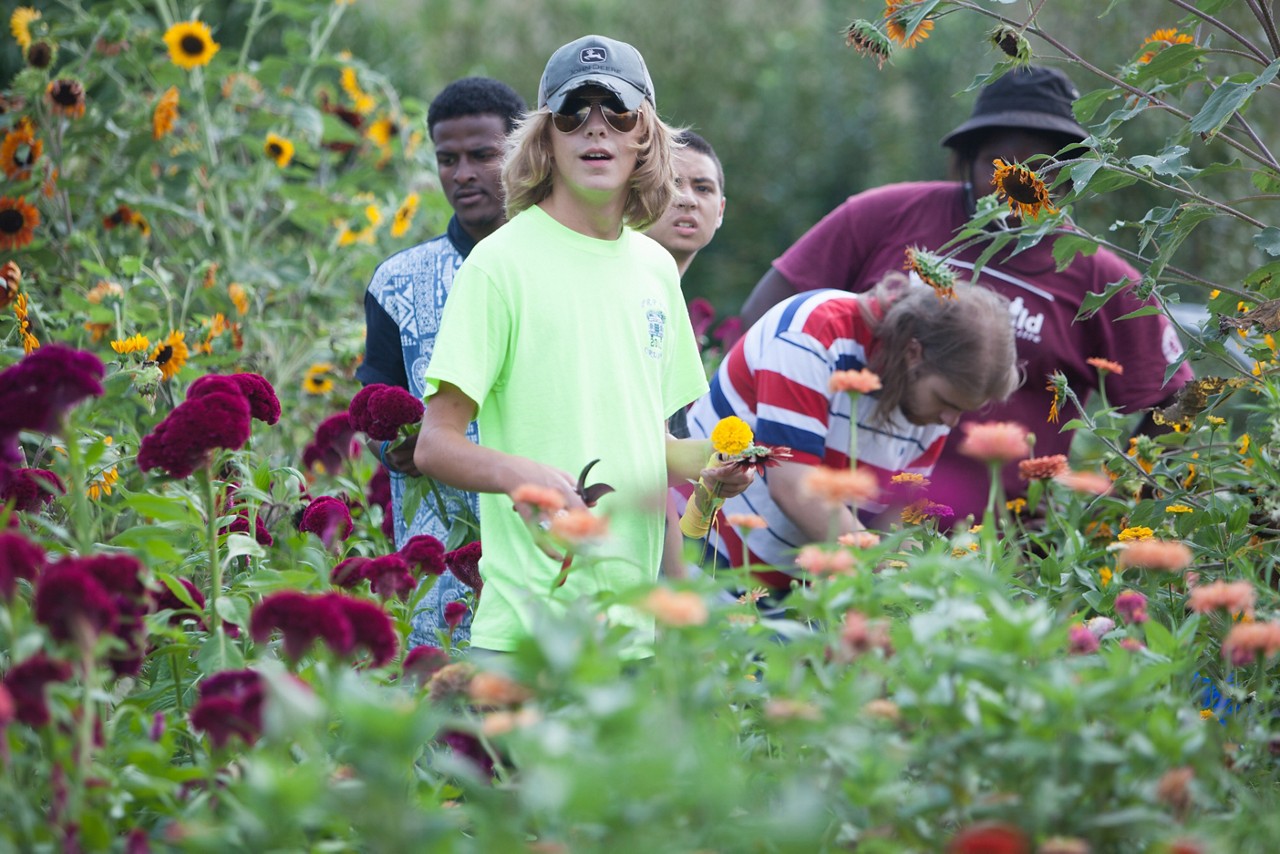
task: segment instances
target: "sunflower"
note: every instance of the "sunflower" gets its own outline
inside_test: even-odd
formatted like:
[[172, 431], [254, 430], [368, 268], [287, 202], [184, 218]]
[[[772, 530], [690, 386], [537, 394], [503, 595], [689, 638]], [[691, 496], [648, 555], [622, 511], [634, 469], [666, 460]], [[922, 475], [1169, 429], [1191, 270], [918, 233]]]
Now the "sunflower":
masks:
[[851, 47], [861, 55], [870, 57], [876, 61], [878, 68], [882, 68], [885, 61], [890, 58], [893, 48], [892, 44], [884, 34], [871, 23], [865, 20], [855, 20], [847, 28], [845, 34], [846, 46]]
[[1029, 62], [1031, 58], [1031, 48], [1022, 30], [1002, 23], [988, 33], [988, 39], [991, 45], [1009, 57], [1023, 63]]
[[10, 19], [10, 29], [20, 48], [25, 52], [30, 46], [32, 41], [31, 26], [35, 21], [41, 19], [41, 13], [33, 8], [19, 6], [12, 12]]
[[20, 197], [0, 196], [0, 250], [12, 250], [24, 247], [32, 242], [35, 228], [41, 222], [38, 210]]
[[163, 38], [168, 48], [171, 61], [182, 68], [188, 70], [207, 65], [220, 48], [219, 44], [213, 40], [208, 25], [199, 21], [183, 21], [175, 24], [168, 29]]
[[84, 115], [86, 107], [83, 85], [77, 80], [70, 78], [60, 78], [50, 82], [46, 88], [46, 100], [55, 114], [60, 114], [70, 118], [78, 118]]
[[148, 350], [150, 346], [150, 342], [148, 338], [140, 334], [135, 334], [127, 338], [120, 340], [112, 340], [111, 345], [112, 349], [118, 354], [125, 355]]
[[362, 116], [371, 112], [375, 105], [375, 98], [363, 91], [359, 84], [357, 74], [354, 68], [348, 66], [343, 68], [340, 79], [340, 85], [353, 102], [354, 110]]
[[1149, 45], [1156, 46], [1157, 50], [1146, 51], [1138, 60], [1138, 64], [1148, 64], [1159, 51], [1177, 44], [1194, 44], [1194, 37], [1180, 32], [1175, 28], [1163, 28], [1155, 31], [1144, 40], [1143, 44], [1144, 48]]
[[1033, 170], [1021, 164], [1015, 163], [1007, 163], [998, 158], [992, 162], [996, 168], [992, 181], [999, 194], [1007, 198], [1011, 211], [1023, 217], [1034, 217], [1042, 210], [1055, 214], [1058, 210], [1052, 205], [1046, 186]]
[[1055, 423], [1059, 420], [1060, 408], [1064, 400], [1067, 384], [1065, 374], [1055, 373], [1050, 376], [1050, 380], [1045, 389], [1053, 394], [1052, 395], [1047, 421]]
[[43, 70], [53, 65], [57, 57], [57, 48], [55, 44], [45, 39], [41, 39], [33, 42], [25, 53], [26, 60], [29, 66], [36, 69]]
[[133, 210], [126, 205], [121, 204], [110, 214], [102, 219], [104, 229], [110, 230], [118, 226], [133, 225], [145, 236], [149, 236], [151, 231], [148, 221], [139, 213]]
[[936, 295], [940, 298], [954, 299], [956, 279], [954, 272], [943, 257], [918, 247], [907, 247], [905, 269], [915, 273], [925, 283], [934, 289]]
[[179, 93], [176, 86], [170, 86], [158, 100], [155, 106], [152, 119], [153, 127], [153, 138], [158, 140], [170, 133], [174, 126], [178, 117]]
[[928, 18], [924, 18], [908, 33], [906, 28], [909, 24], [910, 14], [907, 7], [917, 5], [907, 0], [886, 0], [886, 6], [884, 14], [886, 32], [889, 38], [903, 47], [912, 48], [921, 41], [927, 38], [935, 23]]
[[19, 296], [22, 277], [22, 271], [14, 261], [7, 261], [0, 269], [0, 309], [6, 308]]
[[309, 368], [303, 383], [303, 390], [307, 393], [313, 395], [325, 395], [335, 387], [331, 376], [333, 369], [333, 365], [328, 363], [316, 363]]
[[163, 380], [167, 381], [173, 378], [187, 362], [189, 351], [184, 339], [184, 333], [174, 330], [156, 349], [152, 354], [150, 361], [154, 362], [160, 369]]
[[278, 167], [283, 168], [289, 164], [294, 155], [294, 146], [291, 141], [274, 133], [268, 133], [264, 145], [264, 151], [269, 158], [275, 162]]
[[396, 211], [391, 228], [392, 237], [401, 237], [406, 233], [413, 218], [418, 210], [420, 196], [416, 193], [410, 193]]
[[42, 155], [43, 143], [34, 137], [34, 128], [29, 118], [23, 117], [15, 128], [7, 132], [0, 146], [0, 167], [10, 180], [21, 181], [30, 177], [32, 164]]
[[389, 117], [384, 116], [374, 121], [369, 127], [365, 134], [378, 146], [383, 149], [390, 144], [391, 139], [399, 134], [399, 125]]
[[18, 322], [25, 355], [29, 355], [41, 345], [31, 331], [32, 325], [29, 316], [27, 304], [27, 294], [19, 293], [13, 304], [14, 315]]

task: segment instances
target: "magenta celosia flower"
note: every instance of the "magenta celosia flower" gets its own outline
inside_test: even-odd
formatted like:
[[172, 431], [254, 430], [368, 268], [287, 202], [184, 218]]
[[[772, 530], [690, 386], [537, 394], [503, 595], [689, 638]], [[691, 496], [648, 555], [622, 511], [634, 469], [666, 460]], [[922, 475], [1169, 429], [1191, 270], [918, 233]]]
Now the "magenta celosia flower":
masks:
[[375, 383], [365, 387], [355, 395], [349, 406], [350, 422], [353, 428], [376, 440], [393, 440], [399, 437], [399, 429], [403, 426], [420, 422], [424, 414], [424, 404], [405, 388], [383, 384]]
[[366, 498], [367, 506], [372, 507], [377, 506], [388, 508], [392, 500], [392, 496], [389, 470], [383, 466], [378, 466], [371, 477], [366, 489]]
[[346, 589], [351, 589], [357, 587], [359, 583], [369, 577], [365, 573], [364, 568], [371, 562], [370, 558], [362, 556], [352, 556], [338, 563], [331, 572], [330, 581], [333, 585]]
[[465, 602], [459, 600], [455, 600], [448, 603], [445, 607], [443, 616], [446, 624], [451, 631], [457, 628], [470, 610], [468, 606]]
[[[240, 511], [238, 515], [227, 525], [221, 530], [222, 534], [235, 533], [250, 534], [250, 525], [247, 513]], [[264, 523], [261, 515], [257, 515], [254, 520], [253, 535], [256, 542], [262, 546], [273, 546], [274, 540]]]
[[696, 338], [701, 339], [707, 332], [714, 321], [716, 314], [716, 310], [710, 301], [703, 297], [696, 297], [688, 302], [688, 313], [693, 329]]
[[37, 621], [44, 625], [55, 639], [63, 641], [77, 641], [86, 640], [113, 629], [117, 620], [117, 610], [112, 596], [94, 575], [74, 561], [65, 560], [53, 565], [42, 574], [37, 585], [34, 603], [34, 611]]
[[19, 577], [33, 582], [45, 565], [45, 552], [41, 547], [17, 532], [7, 531], [0, 531], [0, 597], [8, 600], [13, 597]]
[[142, 440], [137, 457], [140, 468], [144, 471], [159, 467], [175, 478], [184, 478], [208, 463], [210, 455], [216, 449], [239, 449], [247, 442], [251, 431], [250, 405], [243, 394], [227, 391], [211, 391], [181, 403]]
[[332, 603], [350, 626], [352, 637], [352, 644], [344, 650], [334, 649], [339, 655], [346, 655], [363, 647], [369, 654], [369, 664], [374, 667], [380, 667], [392, 661], [398, 653], [399, 638], [389, 615], [376, 603], [339, 593], [332, 593], [322, 597]]
[[252, 670], [222, 671], [209, 677], [199, 684], [199, 698], [191, 712], [190, 719], [193, 727], [206, 732], [215, 748], [225, 746], [232, 737], [239, 737], [248, 745], [258, 740], [262, 730], [262, 709], [265, 698], [265, 686], [260, 674]]
[[447, 568], [456, 578], [474, 590], [478, 598], [482, 590], [483, 584], [478, 568], [482, 552], [480, 541], [474, 541], [444, 555], [444, 560]]
[[65, 494], [66, 489], [60, 478], [52, 471], [33, 468], [10, 469], [6, 484], [0, 490], [0, 506], [12, 502], [14, 510], [20, 512], [38, 512], [54, 500], [56, 494]]
[[166, 585], [161, 585], [159, 590], [151, 591], [154, 612], [169, 610], [176, 612], [169, 619], [170, 624], [179, 625], [185, 620], [194, 618], [200, 626], [204, 627], [202, 616], [206, 603], [205, 594], [191, 581], [184, 577], [178, 577], [177, 581], [181, 584], [196, 607], [197, 613], [193, 615], [191, 607], [184, 602]]
[[397, 597], [405, 601], [416, 587], [416, 580], [402, 552], [377, 557], [370, 560], [361, 567], [362, 576], [370, 581], [370, 586], [373, 593], [384, 598]]
[[299, 525], [299, 531], [315, 533], [321, 539], [326, 548], [330, 548], [335, 541], [344, 540], [352, 533], [354, 528], [349, 508], [341, 499], [330, 496], [323, 496], [316, 499], [304, 510]]
[[473, 767], [475, 773], [487, 778], [492, 776], [494, 764], [492, 758], [476, 736], [456, 730], [447, 730], [441, 735], [440, 740], [451, 749], [454, 755]]
[[430, 680], [431, 676], [450, 662], [449, 654], [444, 650], [438, 647], [430, 645], [420, 645], [413, 648], [406, 656], [403, 663], [403, 671], [406, 678], [414, 679], [420, 686], [425, 684]]
[[1097, 651], [1100, 645], [1097, 636], [1084, 625], [1072, 625], [1069, 631], [1069, 652], [1074, 655], [1092, 653]]
[[1138, 591], [1126, 590], [1117, 595], [1114, 605], [1117, 613], [1126, 624], [1138, 624], [1145, 623], [1148, 619], [1146, 608], [1147, 602], [1146, 597]]
[[265, 596], [251, 612], [250, 634], [255, 642], [262, 643], [269, 639], [276, 629], [283, 635], [283, 648], [286, 656], [295, 662], [307, 652], [316, 639], [323, 639], [328, 646], [340, 655], [346, 655], [351, 649], [354, 641], [351, 623], [332, 599], [324, 596], [312, 596], [296, 591], [287, 590]]
[[[77, 616], [71, 609], [74, 596], [88, 597], [75, 606], [84, 610], [83, 616], [90, 615], [99, 605], [93, 585], [84, 584], [75, 573], [84, 573], [105, 591], [113, 617], [107, 624], [99, 625], [91, 619], [87, 626], [96, 631], [109, 631], [124, 643], [108, 652], [107, 662], [117, 675], [135, 675], [140, 668], [145, 652], [145, 616], [150, 613], [154, 603], [145, 583], [142, 564], [131, 555], [122, 553], [83, 556], [68, 556], [51, 565], [42, 578], [37, 590], [37, 603], [44, 597], [48, 614], [55, 619], [60, 613], [68, 625], [58, 629], [42, 619], [58, 639], [73, 639]], [[60, 575], [58, 586], [44, 591], [44, 581], [56, 573]], [[80, 589], [81, 593], [68, 593], [71, 588]]]
[[230, 375], [209, 375], [199, 378], [190, 385], [187, 393], [188, 399], [215, 391], [226, 391], [231, 383], [246, 399], [249, 404], [252, 417], [269, 425], [277, 424], [281, 414], [281, 407], [275, 390], [265, 378], [255, 373], [239, 373]]
[[354, 455], [358, 450], [359, 444], [354, 440], [355, 431], [347, 412], [343, 411], [330, 416], [322, 421], [317, 429], [314, 439], [304, 448], [303, 461], [305, 468], [314, 468], [317, 463], [328, 473], [335, 473], [341, 470], [344, 461]]
[[16, 719], [29, 726], [39, 727], [50, 723], [50, 714], [46, 700], [46, 686], [51, 683], [67, 681], [71, 676], [71, 669], [68, 664], [49, 658], [44, 652], [38, 652], [26, 660], [12, 667], [3, 679], [3, 684], [13, 699]]
[[16, 719], [16, 705], [12, 695], [2, 682], [0, 682], [0, 738], [7, 738], [3, 731]]
[[57, 430], [68, 410], [86, 398], [103, 395], [104, 365], [96, 355], [57, 344], [51, 344], [40, 348], [0, 373], [0, 436], [16, 436], [21, 429], [48, 434]]
[[428, 535], [415, 535], [408, 540], [398, 552], [410, 566], [414, 568], [419, 576], [426, 575], [438, 576], [444, 571], [445, 567], [443, 544], [435, 537]]
[[744, 333], [743, 323], [741, 317], [735, 315], [727, 318], [715, 327], [710, 333], [712, 340], [717, 342], [724, 351], [731, 348]]

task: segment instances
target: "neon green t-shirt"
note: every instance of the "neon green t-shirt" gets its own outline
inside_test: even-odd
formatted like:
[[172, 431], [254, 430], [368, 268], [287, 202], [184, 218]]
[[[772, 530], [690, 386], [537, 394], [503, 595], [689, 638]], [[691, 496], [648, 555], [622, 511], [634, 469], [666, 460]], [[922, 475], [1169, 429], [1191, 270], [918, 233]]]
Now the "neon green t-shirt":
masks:
[[[534, 205], [478, 244], [458, 271], [426, 374], [427, 398], [447, 381], [477, 403], [481, 444], [576, 473], [590, 460], [599, 459], [589, 480], [611, 484], [617, 491], [602, 498], [592, 512], [609, 517], [609, 539], [589, 556], [576, 557], [564, 587], [550, 590], [561, 566], [538, 550], [506, 494], [480, 495], [483, 591], [472, 626], [472, 645], [507, 652], [533, 631], [537, 600], [555, 607], [601, 591], [621, 591], [656, 579], [660, 559], [666, 490], [665, 418], [708, 390], [674, 263], [668, 252], [651, 239], [626, 227], [617, 241], [596, 240], [571, 230]], [[610, 608], [608, 618], [642, 629], [642, 637], [652, 637], [653, 618], [626, 608]]]

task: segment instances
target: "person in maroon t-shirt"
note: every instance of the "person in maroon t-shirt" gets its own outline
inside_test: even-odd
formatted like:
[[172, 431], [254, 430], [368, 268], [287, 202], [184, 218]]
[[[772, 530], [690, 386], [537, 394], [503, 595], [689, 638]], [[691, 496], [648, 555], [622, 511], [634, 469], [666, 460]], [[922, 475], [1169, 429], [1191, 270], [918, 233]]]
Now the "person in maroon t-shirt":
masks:
[[[1075, 121], [1070, 105], [1079, 94], [1062, 71], [1033, 67], [1010, 72], [980, 91], [971, 117], [941, 141], [953, 151], [961, 181], [903, 183], [876, 188], [848, 198], [777, 259], [746, 301], [742, 311], [743, 322], [750, 326], [771, 306], [800, 291], [831, 287], [857, 292], [868, 290], [890, 270], [902, 270], [908, 246], [938, 251], [974, 213], [977, 196], [992, 192], [993, 159], [1018, 162], [1083, 142], [1089, 134]], [[1101, 291], [1125, 278], [1136, 285], [1141, 274], [1113, 253], [1101, 248], [1092, 256], [1078, 256], [1064, 271], [1057, 271], [1050, 239], [1014, 256], [1003, 250], [985, 264], [977, 281], [1007, 296], [1027, 382], [1005, 403], [966, 417], [964, 421], [1018, 421], [1036, 434], [1035, 455], [1068, 454], [1072, 436], [1046, 420], [1054, 397], [1046, 387], [1050, 374], [1060, 371], [1082, 399], [1099, 387], [1098, 371], [1086, 361], [1097, 356], [1120, 364], [1124, 370], [1106, 378], [1107, 400], [1128, 412], [1164, 405], [1193, 375], [1184, 362], [1166, 383], [1165, 370], [1183, 355], [1174, 325], [1158, 314], [1120, 320], [1146, 304], [1128, 290], [1112, 298], [1091, 318], [1075, 321], [1086, 294]], [[980, 516], [987, 497], [986, 465], [962, 456], [948, 445], [934, 471], [929, 498], [954, 508], [957, 522], [969, 514]], [[975, 244], [949, 260], [960, 279], [968, 279], [984, 246]], [[1004, 470], [1004, 485], [1011, 498], [1026, 492], [1012, 464]], [[1149, 418], [1139, 429], [1151, 430]]]

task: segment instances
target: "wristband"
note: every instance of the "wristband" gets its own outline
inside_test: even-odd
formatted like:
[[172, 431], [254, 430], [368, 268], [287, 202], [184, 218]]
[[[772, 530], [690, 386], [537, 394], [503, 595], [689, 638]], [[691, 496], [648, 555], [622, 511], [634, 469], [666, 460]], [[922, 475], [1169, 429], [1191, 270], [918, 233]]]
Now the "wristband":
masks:
[[381, 444], [379, 454], [379, 458], [383, 466], [389, 470], [392, 469], [386, 458], [386, 452], [390, 444], [390, 440], [384, 440]]

